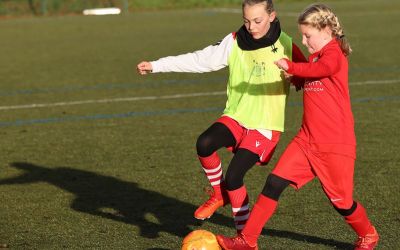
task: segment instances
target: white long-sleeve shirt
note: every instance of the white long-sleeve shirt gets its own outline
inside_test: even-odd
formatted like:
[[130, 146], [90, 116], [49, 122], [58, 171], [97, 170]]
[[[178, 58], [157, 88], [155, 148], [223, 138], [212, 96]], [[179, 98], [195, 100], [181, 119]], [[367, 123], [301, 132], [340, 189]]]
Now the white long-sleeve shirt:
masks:
[[208, 46], [201, 50], [176, 56], [170, 56], [158, 59], [158, 60], [149, 62], [152, 63], [153, 73], [170, 72], [181, 72], [198, 73], [202, 73], [220, 70], [228, 65], [228, 58], [234, 42], [234, 38], [233, 34], [229, 34], [219, 42], [213, 45]]

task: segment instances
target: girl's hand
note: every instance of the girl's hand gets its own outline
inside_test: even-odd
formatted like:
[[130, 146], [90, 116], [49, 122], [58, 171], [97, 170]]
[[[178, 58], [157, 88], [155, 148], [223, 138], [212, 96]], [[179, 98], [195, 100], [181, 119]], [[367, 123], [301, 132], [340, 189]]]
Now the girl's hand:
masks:
[[289, 67], [287, 61], [284, 59], [279, 59], [279, 60], [274, 62], [278, 67], [279, 68], [285, 71], [287, 71]]
[[137, 72], [141, 75], [145, 75], [152, 72], [153, 69], [151, 63], [146, 61], [144, 61], [140, 63], [137, 66]]
[[284, 78], [289, 82], [292, 82], [293, 75], [288, 73], [285, 71], [283, 71]]

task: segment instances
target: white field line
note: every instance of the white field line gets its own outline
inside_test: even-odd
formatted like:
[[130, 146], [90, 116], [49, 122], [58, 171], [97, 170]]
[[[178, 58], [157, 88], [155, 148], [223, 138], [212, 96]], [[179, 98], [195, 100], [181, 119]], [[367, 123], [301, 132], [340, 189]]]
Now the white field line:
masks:
[[391, 80], [373, 80], [358, 82], [352, 82], [351, 81], [350, 86], [357, 85], [362, 85], [379, 84], [389, 84], [400, 83], [400, 79], [395, 79]]
[[108, 103], [123, 102], [127, 102], [147, 100], [155, 100], [176, 99], [192, 97], [207, 96], [221, 95], [226, 94], [226, 91], [221, 91], [219, 92], [209, 92], [197, 93], [181, 94], [161, 96], [150, 96], [138, 97], [116, 98], [109, 99], [89, 100], [65, 102], [50, 103], [34, 104], [21, 105], [5, 106], [0, 106], [0, 110], [10, 110], [20, 109], [43, 108], [47, 107], [68, 106], [74, 105], [93, 104]]
[[[70, 106], [74, 105], [95, 104], [105, 103], [128, 102], [150, 100], [158, 100], [177, 99], [195, 97], [208, 96], [212, 96], [225, 95], [227, 91], [218, 91], [216, 92], [208, 92], [196, 93], [182, 94], [159, 96], [151, 96], [135, 97], [117, 98], [105, 99], [91, 100], [87, 100], [64, 102], [49, 103], [35, 104], [17, 105], [5, 106], [0, 106], [0, 111], [13, 110], [22, 109], [45, 108], [51, 107]], [[395, 80], [373, 80], [360, 82], [356, 82], [350, 83], [351, 86], [356, 85], [354, 86], [377, 84], [389, 84], [400, 83], [400, 79]]]

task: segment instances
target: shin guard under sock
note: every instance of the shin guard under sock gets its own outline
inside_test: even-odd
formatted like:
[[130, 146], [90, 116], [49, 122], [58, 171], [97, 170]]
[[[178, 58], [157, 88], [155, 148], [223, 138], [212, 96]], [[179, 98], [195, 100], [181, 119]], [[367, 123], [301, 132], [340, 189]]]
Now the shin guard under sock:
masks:
[[258, 197], [257, 201], [252, 209], [250, 216], [242, 232], [242, 234], [246, 241], [249, 245], [254, 246], [257, 242], [258, 238], [261, 233], [264, 226], [274, 213], [278, 204], [278, 202], [265, 196], [261, 194]]
[[358, 236], [363, 237], [369, 233], [371, 233], [370, 230], [372, 230], [372, 226], [367, 216], [367, 214], [365, 208], [359, 203], [357, 203], [357, 207], [354, 212], [350, 215], [344, 217], [346, 222], [350, 225], [357, 234]]
[[223, 172], [220, 158], [216, 152], [215, 152], [209, 156], [205, 157], [202, 157], [198, 156], [199, 159], [203, 169], [210, 183], [214, 190], [214, 195], [218, 198], [223, 198], [222, 192], [223, 176]]
[[237, 231], [240, 232], [243, 228], [249, 216], [250, 211], [249, 208], [249, 201], [246, 188], [247, 187], [243, 186], [233, 191], [227, 191], [232, 207], [232, 213]]

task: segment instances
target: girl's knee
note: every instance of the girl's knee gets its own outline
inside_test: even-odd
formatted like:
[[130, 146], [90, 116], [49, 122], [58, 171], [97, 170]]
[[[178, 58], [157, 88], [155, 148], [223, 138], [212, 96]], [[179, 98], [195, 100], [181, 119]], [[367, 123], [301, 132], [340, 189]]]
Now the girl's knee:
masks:
[[196, 147], [197, 153], [199, 156], [204, 157], [211, 155], [214, 151], [212, 147], [212, 139], [211, 137], [204, 134], [201, 134], [198, 138], [196, 143]]

